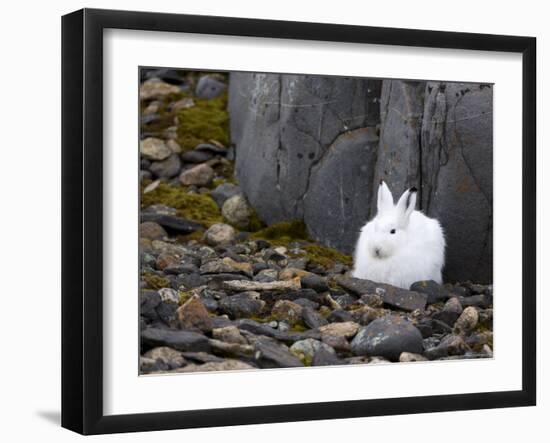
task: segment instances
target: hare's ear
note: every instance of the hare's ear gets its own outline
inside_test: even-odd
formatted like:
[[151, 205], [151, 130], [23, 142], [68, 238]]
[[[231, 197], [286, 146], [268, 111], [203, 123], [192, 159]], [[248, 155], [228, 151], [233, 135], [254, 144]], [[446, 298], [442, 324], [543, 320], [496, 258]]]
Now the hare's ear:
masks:
[[378, 190], [377, 209], [379, 214], [392, 208], [393, 208], [394, 203], [392, 194], [385, 182], [381, 179]]
[[398, 202], [396, 207], [397, 207], [398, 214], [402, 217], [404, 222], [407, 222], [411, 213], [415, 210], [417, 195], [417, 190], [414, 186], [403, 193]]

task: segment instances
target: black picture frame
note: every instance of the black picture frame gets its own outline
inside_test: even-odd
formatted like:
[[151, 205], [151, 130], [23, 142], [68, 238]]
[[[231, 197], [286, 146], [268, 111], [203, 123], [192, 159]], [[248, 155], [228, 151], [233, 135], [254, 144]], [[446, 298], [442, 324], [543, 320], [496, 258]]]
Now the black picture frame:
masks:
[[[536, 405], [536, 82], [536, 38], [525, 37], [386, 28], [156, 13], [84, 9], [63, 16], [62, 21], [62, 426], [83, 434], [94, 434], [325, 419], [525, 406]], [[103, 30], [107, 28], [325, 41], [508, 52], [522, 54], [523, 77], [522, 120], [523, 187], [522, 348], [522, 390], [513, 391], [299, 404], [106, 416], [103, 412], [102, 273], [103, 258], [102, 211], [103, 173], [102, 123], [103, 87]]]

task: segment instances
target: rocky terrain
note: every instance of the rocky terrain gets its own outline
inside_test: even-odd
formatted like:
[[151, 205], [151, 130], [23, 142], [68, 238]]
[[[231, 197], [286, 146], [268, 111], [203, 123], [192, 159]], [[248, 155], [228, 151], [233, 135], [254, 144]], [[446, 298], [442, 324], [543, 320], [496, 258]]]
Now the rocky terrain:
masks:
[[352, 258], [314, 240], [308, 227], [301, 218], [266, 224], [250, 204], [234, 174], [235, 160], [240, 151], [230, 146], [227, 75], [166, 70], [142, 70], [140, 90], [141, 125], [140, 166], [141, 211], [140, 216], [140, 331], [141, 341], [140, 372], [144, 374], [356, 364], [366, 364], [492, 357], [493, 287], [469, 282], [441, 285], [431, 281], [417, 282], [408, 290], [349, 277]]

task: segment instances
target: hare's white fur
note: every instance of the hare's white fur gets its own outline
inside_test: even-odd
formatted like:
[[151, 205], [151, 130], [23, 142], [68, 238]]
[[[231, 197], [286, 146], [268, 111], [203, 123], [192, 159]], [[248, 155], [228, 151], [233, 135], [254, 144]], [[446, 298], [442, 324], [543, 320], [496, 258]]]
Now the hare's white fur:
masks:
[[415, 210], [416, 198], [416, 189], [412, 188], [406, 191], [395, 205], [390, 191], [385, 183], [381, 182], [378, 192], [377, 215], [361, 229], [355, 251], [353, 277], [389, 284], [402, 288], [409, 289], [412, 283], [422, 280], [432, 280], [442, 284], [442, 270], [444, 263], [445, 240], [442, 228], [437, 220], [426, 216], [422, 212]]

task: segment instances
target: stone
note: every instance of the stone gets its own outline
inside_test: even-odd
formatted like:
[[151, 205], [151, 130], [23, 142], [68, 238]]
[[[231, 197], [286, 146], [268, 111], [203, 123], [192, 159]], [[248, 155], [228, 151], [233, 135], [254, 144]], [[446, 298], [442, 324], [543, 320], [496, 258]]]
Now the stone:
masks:
[[478, 310], [474, 307], [470, 306], [465, 308], [456, 321], [454, 325], [454, 329], [455, 333], [462, 334], [466, 334], [470, 332], [475, 329], [479, 321], [479, 317]]
[[377, 294], [381, 296], [385, 304], [389, 305], [393, 307], [407, 311], [413, 311], [417, 309], [424, 310], [428, 298], [427, 294], [407, 290], [390, 285], [377, 283], [367, 280], [343, 276], [336, 276], [335, 281], [343, 288], [359, 296], [366, 294]]
[[463, 307], [473, 306], [482, 308], [486, 308], [492, 305], [493, 302], [492, 297], [486, 294], [479, 294], [466, 297], [458, 297]]
[[167, 83], [157, 78], [152, 78], [145, 81], [140, 85], [139, 94], [140, 100], [147, 100], [157, 98], [162, 98], [168, 95], [172, 94], [176, 94], [181, 92], [181, 90], [178, 86]]
[[145, 317], [147, 320], [152, 321], [157, 319], [158, 315], [156, 311], [157, 306], [161, 303], [161, 298], [157, 291], [149, 290], [142, 290], [139, 295], [139, 299], [140, 307], [139, 311], [141, 316]]
[[172, 103], [170, 106], [171, 111], [176, 112], [182, 109], [187, 109], [195, 106], [194, 100], [189, 97], [185, 97]]
[[169, 372], [176, 373], [187, 373], [202, 372], [225, 371], [231, 371], [244, 370], [257, 369], [256, 367], [242, 361], [234, 359], [224, 359], [223, 361], [217, 362], [211, 362], [205, 363], [200, 365], [190, 364], [181, 368], [176, 369]]
[[397, 361], [402, 352], [422, 353], [423, 349], [422, 335], [418, 329], [409, 321], [395, 315], [390, 315], [373, 321], [365, 327], [361, 328], [351, 343], [352, 352], [356, 355], [361, 356], [378, 356], [386, 358], [392, 361]]
[[303, 307], [291, 301], [287, 300], [278, 300], [275, 304], [272, 309], [271, 313], [272, 317], [279, 321], [286, 321], [290, 326], [297, 324], [301, 320]]
[[140, 220], [143, 222], [154, 222], [162, 226], [168, 232], [175, 235], [179, 234], [184, 235], [192, 233], [198, 230], [203, 229], [202, 225], [196, 222], [190, 221], [178, 216], [160, 213], [148, 212], [141, 211]]
[[213, 190], [210, 194], [219, 207], [222, 208], [225, 202], [230, 198], [237, 195], [241, 194], [240, 186], [230, 183], [222, 183]]
[[197, 329], [203, 332], [208, 333], [212, 331], [212, 321], [209, 314], [200, 297], [196, 295], [193, 295], [181, 306], [177, 310], [177, 316], [179, 325], [181, 329]]
[[310, 365], [316, 353], [320, 351], [321, 349], [335, 356], [335, 352], [333, 348], [322, 342], [318, 340], [312, 339], [306, 339], [295, 342], [290, 348], [290, 352], [297, 356], [305, 365]]
[[354, 316], [349, 312], [342, 309], [336, 309], [329, 314], [326, 320], [330, 323], [332, 323], [354, 321]]
[[427, 349], [424, 353], [425, 356], [431, 360], [436, 359], [452, 356], [463, 355], [468, 349], [468, 347], [461, 336], [450, 334], [443, 338], [439, 344], [435, 347]]
[[411, 285], [410, 290], [420, 293], [424, 293], [428, 295], [427, 304], [433, 304], [438, 302], [445, 301], [451, 296], [450, 292], [443, 286], [439, 284], [432, 280], [426, 281], [420, 281], [416, 282]]
[[219, 309], [231, 318], [240, 318], [257, 316], [262, 311], [265, 306], [265, 302], [259, 298], [259, 293], [251, 291], [243, 292], [230, 296], [226, 297], [219, 301]]
[[175, 350], [169, 347], [163, 346], [161, 347], [157, 347], [149, 350], [142, 356], [155, 360], [161, 360], [169, 369], [173, 369], [184, 366], [187, 363], [181, 352]]
[[199, 186], [206, 186], [210, 184], [214, 177], [214, 171], [210, 165], [202, 163], [189, 169], [182, 171], [179, 177], [179, 180], [183, 186], [188, 186], [194, 185]]
[[166, 346], [181, 351], [189, 351], [194, 352], [201, 351], [208, 352], [210, 349], [208, 338], [201, 334], [196, 332], [181, 330], [174, 330], [155, 328], [147, 328], [141, 332], [141, 344], [152, 347]]
[[170, 139], [166, 141], [166, 146], [175, 154], [180, 154], [182, 150], [180, 145], [174, 140], [172, 139]]
[[277, 281], [278, 272], [276, 270], [268, 268], [269, 269], [264, 269], [260, 271], [255, 275], [253, 279], [254, 281], [263, 282], [270, 282]]
[[186, 152], [181, 155], [181, 160], [186, 163], [202, 163], [210, 160], [213, 156], [210, 152], [191, 150]]
[[179, 264], [180, 260], [180, 258], [174, 254], [166, 253], [163, 252], [158, 255], [155, 265], [157, 269], [162, 270], [170, 266], [174, 266]]
[[311, 362], [311, 366], [331, 366], [342, 365], [348, 363], [339, 358], [334, 352], [332, 348], [328, 347], [323, 347], [319, 349], [315, 353]]
[[[309, 328], [314, 329], [325, 325], [329, 322], [314, 309], [306, 306], [302, 310], [302, 320]], [[304, 299], [299, 299], [302, 300]]]
[[157, 223], [153, 222], [141, 222], [139, 228], [139, 237], [153, 240], [157, 240], [162, 239], [168, 236], [168, 235], [165, 229]]
[[227, 281], [223, 282], [223, 288], [230, 291], [278, 291], [295, 290], [300, 289], [300, 283], [299, 278], [287, 281], [260, 282], [252, 281], [241, 281], [237, 280], [233, 281]]
[[232, 273], [242, 274], [249, 277], [253, 276], [252, 264], [245, 262], [238, 262], [228, 257], [224, 257], [223, 259], [219, 259], [210, 261], [203, 264], [200, 268], [201, 274]]
[[180, 298], [179, 293], [175, 290], [171, 288], [162, 288], [158, 290], [158, 291], [161, 301], [170, 303], [179, 304], [179, 300]]
[[239, 330], [236, 326], [230, 325], [232, 326], [228, 326], [220, 328], [216, 328], [212, 330], [212, 336], [216, 339], [225, 342], [229, 343], [246, 344], [248, 343], [246, 339], [242, 336]]
[[445, 304], [443, 308], [440, 312], [436, 312], [433, 316], [434, 319], [444, 322], [448, 326], [452, 327], [463, 311], [462, 305], [457, 297], [451, 297]]
[[166, 160], [171, 154], [172, 156], [172, 151], [168, 148], [163, 140], [154, 137], [150, 137], [140, 141], [140, 154], [146, 158], [150, 160], [157, 161]]
[[236, 233], [235, 229], [231, 226], [226, 224], [221, 223], [217, 223], [212, 225], [204, 234], [203, 239], [208, 245], [214, 246], [226, 244], [229, 244], [235, 241]]
[[145, 357], [140, 357], [139, 361], [140, 373], [149, 373], [154, 372], [165, 371], [169, 369], [167, 365], [161, 360], [158, 360]]
[[366, 305], [373, 308], [379, 308], [383, 307], [384, 301], [382, 296], [378, 294], [365, 294], [361, 296], [360, 300]]
[[300, 367], [304, 366], [300, 359], [290, 352], [287, 347], [267, 338], [259, 337], [254, 340], [254, 347], [255, 351], [254, 358], [259, 367], [264, 368]]
[[311, 289], [315, 290], [317, 292], [321, 293], [329, 291], [329, 289], [326, 278], [317, 275], [312, 273], [309, 273], [301, 277], [301, 284], [302, 288]]
[[399, 362], [416, 362], [427, 361], [428, 359], [420, 354], [418, 354], [407, 352], [402, 352], [399, 357]]
[[318, 329], [323, 335], [336, 336], [347, 338], [350, 338], [356, 335], [359, 329], [359, 325], [352, 321], [345, 321], [347, 322], [334, 323], [330, 323], [326, 325], [319, 327]]
[[300, 279], [305, 276], [312, 275], [311, 273], [302, 269], [295, 268], [291, 267], [287, 267], [279, 272], [278, 277], [281, 280], [289, 280], [293, 279], [297, 277], [300, 277]]
[[140, 170], [139, 173], [139, 180], [140, 184], [143, 183], [144, 180], [150, 180], [152, 179], [152, 175], [150, 171], [146, 170]]
[[170, 178], [174, 177], [178, 175], [181, 169], [182, 164], [181, 163], [180, 156], [177, 154], [173, 154], [164, 160], [152, 162], [152, 163], [149, 169], [156, 177], [163, 178]]
[[227, 199], [222, 206], [222, 216], [231, 224], [239, 228], [244, 229], [248, 227], [252, 213], [251, 209], [246, 200], [240, 193]]
[[254, 347], [248, 344], [234, 343], [227, 342], [215, 339], [211, 339], [209, 342], [212, 349], [214, 353], [224, 356], [248, 359], [248, 360], [252, 358], [254, 354]]
[[225, 84], [209, 75], [204, 76], [200, 77], [195, 90], [195, 94], [198, 98], [203, 99], [211, 99], [217, 97], [225, 91], [227, 87]]

